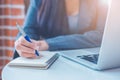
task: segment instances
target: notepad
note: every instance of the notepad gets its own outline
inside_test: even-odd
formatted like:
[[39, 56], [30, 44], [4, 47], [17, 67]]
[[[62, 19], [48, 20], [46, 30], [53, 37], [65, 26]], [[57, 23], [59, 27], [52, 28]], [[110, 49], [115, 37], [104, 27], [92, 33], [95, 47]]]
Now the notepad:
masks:
[[53, 64], [59, 56], [59, 54], [55, 52], [43, 51], [44, 52], [39, 52], [41, 53], [39, 58], [38, 56], [36, 59], [25, 58], [23, 57], [19, 57], [13, 60], [9, 63], [9, 66], [16, 67], [25, 67], [34, 68], [47, 69], [51, 66], [52, 62]]

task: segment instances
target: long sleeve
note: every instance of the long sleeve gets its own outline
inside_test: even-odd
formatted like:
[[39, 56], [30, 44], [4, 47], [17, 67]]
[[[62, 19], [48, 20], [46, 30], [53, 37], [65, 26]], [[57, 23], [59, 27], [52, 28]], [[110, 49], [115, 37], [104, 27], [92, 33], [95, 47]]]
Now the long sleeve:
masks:
[[39, 26], [37, 20], [38, 6], [40, 7], [42, 2], [42, 0], [36, 0], [38, 1], [32, 0], [30, 0], [30, 4], [26, 17], [24, 24], [24, 29], [27, 34], [28, 35], [32, 38], [37, 40], [40, 38], [38, 37], [40, 33], [38, 33], [39, 31]]
[[102, 38], [104, 30], [106, 19], [108, 6], [107, 6], [103, 4], [99, 4], [98, 8], [98, 12], [96, 13], [98, 13], [96, 21], [96, 29], [94, 30], [89, 31], [84, 33], [85, 34], [76, 34], [70, 35], [60, 36], [53, 38], [47, 39], [46, 41], [49, 45], [49, 50], [60, 50], [71, 49], [75, 49], [88, 48], [97, 47], [101, 45]]
[[[38, 37], [40, 33], [37, 32], [41, 32], [39, 30], [39, 26], [37, 20], [37, 19], [38, 6], [40, 6], [42, 2], [41, 1], [43, 0], [36, 0], [38, 1], [32, 0], [30, 0], [30, 3], [27, 14], [26, 13], [25, 21], [23, 26], [24, 30], [29, 37], [33, 39], [37, 40], [40, 38]], [[17, 39], [21, 36], [20, 32], [17, 37]]]
[[102, 32], [95, 30], [97, 31], [90, 31], [83, 34], [78, 34], [63, 36], [61, 36], [49, 39], [46, 40], [49, 45], [49, 50], [61, 50], [70, 49], [74, 49], [87, 48], [100, 46], [102, 37]]
[[[41, 0], [36, 0], [38, 1], [34, 0], [30, 0], [30, 3], [29, 8], [25, 19], [24, 26], [23, 24], [24, 29], [27, 34], [27, 36], [28, 34], [30, 38], [38, 40], [36, 39], [39, 39], [38, 35], [39, 37], [39, 33], [35, 33], [39, 31], [36, 30], [40, 30], [36, 28], [38, 28], [37, 19], [37, 6], [40, 6], [41, 2]], [[16, 57], [20, 57], [19, 56], [16, 50], [14, 50], [14, 55], [13, 59], [18, 58]], [[16, 40], [17, 39], [21, 36], [21, 33], [18, 33]]]

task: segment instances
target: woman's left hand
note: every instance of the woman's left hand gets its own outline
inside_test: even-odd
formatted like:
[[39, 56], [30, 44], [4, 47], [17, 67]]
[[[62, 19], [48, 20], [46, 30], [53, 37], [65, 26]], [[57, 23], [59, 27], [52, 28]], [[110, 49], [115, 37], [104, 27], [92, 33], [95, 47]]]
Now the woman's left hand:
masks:
[[38, 47], [39, 45], [38, 51], [45, 51], [49, 49], [49, 45], [48, 44], [45, 40], [35, 41], [33, 39], [33, 42], [37, 44]]

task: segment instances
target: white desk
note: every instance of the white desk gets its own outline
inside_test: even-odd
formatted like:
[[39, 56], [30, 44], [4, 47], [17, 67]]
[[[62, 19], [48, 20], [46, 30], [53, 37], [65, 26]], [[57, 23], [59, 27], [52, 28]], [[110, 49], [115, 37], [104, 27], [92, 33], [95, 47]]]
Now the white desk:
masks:
[[9, 67], [7, 64], [4, 68], [2, 72], [2, 80], [120, 80], [120, 68], [111, 70], [103, 71], [95, 71], [78, 64], [68, 60], [62, 57], [58, 57], [60, 58], [47, 70], [31, 69], [25, 68], [21, 68]]

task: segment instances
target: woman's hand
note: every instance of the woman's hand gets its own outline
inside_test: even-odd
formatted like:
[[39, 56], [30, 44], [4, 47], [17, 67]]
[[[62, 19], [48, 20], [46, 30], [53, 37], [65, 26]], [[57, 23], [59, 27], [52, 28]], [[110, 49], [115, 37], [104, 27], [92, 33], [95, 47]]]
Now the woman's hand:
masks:
[[17, 40], [16, 40], [15, 44], [15, 48], [19, 55], [23, 57], [32, 58], [36, 58], [35, 51], [36, 50], [43, 50], [41, 51], [45, 50], [49, 50], [47, 49], [49, 48], [47, 42], [44, 40], [38, 41], [32, 40], [32, 43], [29, 42], [25, 40], [23, 36], [22, 36]]
[[37, 50], [41, 51], [45, 51], [49, 49], [49, 47], [48, 43], [44, 40], [41, 40], [36, 43], [39, 45], [39, 49]]
[[22, 36], [17, 40], [16, 40], [15, 44], [15, 48], [19, 55], [23, 57], [31, 58], [35, 58], [36, 57], [35, 53], [35, 49], [37, 49], [37, 45], [33, 42], [31, 43], [25, 40], [23, 36]]

